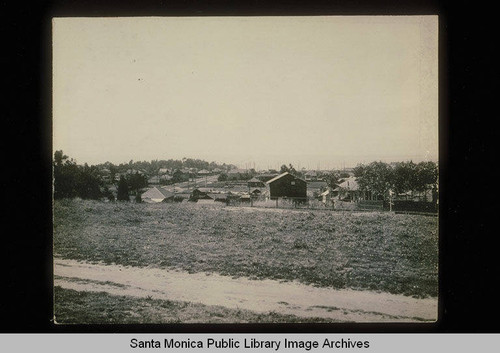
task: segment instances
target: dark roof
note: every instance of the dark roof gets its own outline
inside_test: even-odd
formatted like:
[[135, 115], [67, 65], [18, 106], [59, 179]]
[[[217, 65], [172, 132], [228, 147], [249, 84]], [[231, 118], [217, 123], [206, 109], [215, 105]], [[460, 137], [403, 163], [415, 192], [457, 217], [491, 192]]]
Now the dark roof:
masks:
[[305, 182], [304, 180], [293, 175], [288, 172], [285, 172], [267, 181], [266, 184], [269, 184], [289, 174], [290, 175], [296, 179], [300, 180], [304, 182]]
[[158, 188], [161, 193], [166, 197], [170, 197], [174, 195], [174, 193], [168, 191], [162, 188]]
[[185, 198], [190, 198], [191, 195], [188, 193], [177, 193], [173, 195], [175, 196], [173, 197], [180, 198], [178, 197]]
[[213, 189], [209, 188], [199, 187], [201, 188], [197, 188], [193, 189], [193, 193], [196, 189], [197, 190], [203, 193], [207, 193], [211, 191]]

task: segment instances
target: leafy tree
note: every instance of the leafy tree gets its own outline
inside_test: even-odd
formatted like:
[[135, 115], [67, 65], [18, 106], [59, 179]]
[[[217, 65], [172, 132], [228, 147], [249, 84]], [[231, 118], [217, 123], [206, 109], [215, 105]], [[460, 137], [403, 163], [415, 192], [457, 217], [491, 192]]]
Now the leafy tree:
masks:
[[291, 163], [289, 166], [286, 166], [284, 163], [280, 168], [280, 173], [283, 173], [287, 172], [296, 176], [297, 172]]
[[147, 187], [148, 184], [145, 176], [136, 172], [136, 173], [129, 175], [128, 180], [127, 179], [129, 189], [134, 191], [137, 192], [142, 188]]
[[68, 159], [68, 156], [64, 155], [62, 150], [58, 150], [60, 151], [55, 151], [54, 156], [54, 165], [58, 167], [60, 167], [62, 166], [64, 161]]
[[334, 188], [338, 185], [339, 181], [339, 174], [333, 171], [323, 176], [324, 180], [325, 180], [329, 187]]
[[251, 179], [253, 175], [251, 173], [247, 172], [243, 173], [238, 174], [238, 179], [241, 180], [247, 180]]
[[111, 183], [114, 183], [115, 181], [115, 177], [118, 172], [118, 170], [116, 166], [112, 164], [110, 164], [109, 167], [110, 173], [110, 177]]
[[221, 173], [218, 177], [218, 181], [223, 182], [228, 180], [228, 175], [225, 173]]
[[120, 201], [127, 201], [131, 200], [129, 198], [128, 184], [124, 176], [122, 175], [118, 184], [117, 196], [117, 200]]
[[416, 186], [416, 172], [417, 174], [416, 165], [411, 161], [407, 162], [403, 162], [397, 163], [393, 171], [392, 183], [397, 193], [404, 193], [410, 191], [415, 190]]
[[54, 199], [68, 198], [72, 198], [78, 196], [77, 187], [77, 181], [79, 172], [78, 167], [74, 161], [68, 159], [68, 156], [64, 155], [62, 151], [57, 151], [54, 153], [53, 174], [54, 172]]
[[99, 170], [95, 166], [90, 167], [86, 164], [83, 166], [78, 166], [75, 161], [64, 155], [62, 151], [55, 151], [54, 156], [53, 168], [54, 176], [54, 199], [80, 197], [84, 199], [98, 199], [102, 197], [102, 194], [100, 190], [103, 183], [99, 175]]
[[103, 195], [101, 192], [101, 185], [103, 184], [101, 178], [100, 178], [98, 169], [94, 166], [89, 167], [85, 162], [85, 165], [79, 169], [77, 182], [78, 190], [79, 197], [86, 199], [100, 199]]
[[367, 166], [359, 165], [355, 168], [354, 172], [358, 182], [359, 187], [361, 191], [370, 191], [375, 195], [385, 197], [392, 185], [392, 181], [393, 177], [392, 172], [392, 168], [387, 164], [383, 162], [372, 162]]
[[114, 202], [115, 200], [115, 198], [113, 194], [109, 189], [107, 185], [104, 185], [102, 195], [107, 198], [109, 201]]
[[437, 185], [438, 173], [438, 169], [436, 163], [430, 161], [427, 162], [422, 162], [416, 165], [416, 173], [415, 190], [421, 192], [426, 190], [430, 186], [434, 187]]
[[172, 177], [173, 177], [172, 180], [173, 183], [177, 183], [187, 181], [189, 180], [189, 177], [181, 172], [178, 168], [173, 174]]
[[354, 176], [357, 178], [362, 178], [365, 173], [367, 166], [363, 164], [358, 164], [353, 170]]

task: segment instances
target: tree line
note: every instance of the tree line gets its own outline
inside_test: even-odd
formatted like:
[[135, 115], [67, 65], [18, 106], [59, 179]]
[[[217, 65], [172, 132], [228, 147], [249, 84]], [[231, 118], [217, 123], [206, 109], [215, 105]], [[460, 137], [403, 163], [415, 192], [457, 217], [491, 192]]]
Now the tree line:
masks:
[[410, 192], [423, 192], [430, 188], [430, 187], [437, 191], [438, 173], [438, 168], [437, 164], [431, 161], [421, 162], [417, 164], [411, 161], [399, 162], [392, 165], [380, 161], [367, 164], [360, 164], [353, 169], [360, 191], [367, 191], [379, 196], [386, 197], [390, 191], [400, 194]]
[[53, 167], [54, 179], [54, 199], [79, 197], [85, 199], [100, 199], [103, 195], [103, 190], [104, 186], [97, 167], [85, 165], [81, 166], [77, 165], [75, 161], [67, 156], [61, 151], [56, 151], [54, 155]]
[[[96, 166], [90, 166], [86, 163], [83, 165], [79, 165], [71, 158], [70, 158], [61, 151], [56, 151], [54, 154], [53, 169], [54, 181], [54, 199], [71, 198], [78, 197], [84, 199], [97, 199], [108, 198], [110, 201], [115, 199], [114, 195], [109, 189], [108, 185], [102, 178], [100, 169]], [[140, 189], [148, 186], [146, 177], [138, 173], [132, 173], [126, 177], [121, 176], [118, 186], [117, 200], [129, 200], [129, 192], [134, 190], [137, 195]]]
[[233, 165], [224, 163], [220, 164], [213, 161], [209, 162], [199, 159], [183, 158], [179, 160], [175, 159], [143, 161], [135, 161], [131, 160], [127, 163], [121, 163], [117, 165], [110, 162], [108, 162], [96, 165], [99, 169], [107, 168], [110, 172], [112, 178], [118, 173], [124, 172], [130, 169], [140, 170], [151, 176], [157, 175], [160, 169], [169, 169], [174, 171], [186, 168], [194, 168], [198, 170], [204, 169], [209, 170], [219, 169], [222, 170], [229, 170], [237, 167]]
[[[53, 167], [54, 177], [54, 198], [57, 199], [78, 197], [84, 199], [98, 199], [107, 198], [111, 201], [115, 199], [114, 195], [109, 189], [109, 183], [103, 179], [103, 169], [107, 169], [109, 173], [109, 181], [114, 184], [116, 174], [122, 174], [117, 184], [117, 194], [116, 199], [128, 201], [131, 193], [135, 193], [138, 202], [140, 197], [140, 190], [148, 186], [147, 176], [157, 175], [160, 169], [164, 168], [173, 170], [172, 179], [167, 183], [176, 183], [186, 181], [195, 175], [182, 173], [180, 169], [191, 168], [212, 170], [216, 169], [227, 170], [237, 168], [232, 164], [209, 162], [198, 159], [184, 158], [180, 160], [171, 159], [167, 160], [137, 161], [132, 160], [127, 163], [123, 163], [116, 165], [110, 162], [90, 166], [86, 163], [79, 166], [76, 161], [66, 155], [61, 150], [54, 153]], [[129, 170], [133, 172], [122, 175]], [[146, 175], [136, 172], [144, 171]]]

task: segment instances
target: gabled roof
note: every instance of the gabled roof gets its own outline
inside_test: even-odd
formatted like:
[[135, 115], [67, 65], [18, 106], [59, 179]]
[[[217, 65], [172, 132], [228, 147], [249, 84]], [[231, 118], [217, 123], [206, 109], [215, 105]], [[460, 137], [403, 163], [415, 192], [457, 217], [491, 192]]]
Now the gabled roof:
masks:
[[252, 182], [256, 183], [255, 182], [259, 183], [263, 182], [255, 177], [251, 178], [253, 179], [248, 180], [248, 182]]
[[175, 195], [174, 193], [174, 198], [186, 198], [186, 199], [190, 198], [191, 195], [188, 193], [176, 193]]
[[168, 198], [173, 196], [174, 194], [162, 188], [157, 187], [153, 187], [142, 194], [143, 199], [144, 198], [157, 199], [163, 199]]
[[350, 178], [346, 178], [340, 185], [339, 183], [339, 188], [341, 188], [351, 190], [358, 190], [359, 186], [358, 187], [358, 183], [355, 177], [348, 177]]
[[300, 180], [304, 182], [306, 181], [293, 175], [288, 172], [285, 172], [267, 181], [266, 184], [269, 184], [289, 174], [290, 175], [296, 179]]
[[162, 188], [158, 188], [161, 193], [166, 197], [170, 197], [174, 195], [174, 193], [172, 192], [170, 192]]

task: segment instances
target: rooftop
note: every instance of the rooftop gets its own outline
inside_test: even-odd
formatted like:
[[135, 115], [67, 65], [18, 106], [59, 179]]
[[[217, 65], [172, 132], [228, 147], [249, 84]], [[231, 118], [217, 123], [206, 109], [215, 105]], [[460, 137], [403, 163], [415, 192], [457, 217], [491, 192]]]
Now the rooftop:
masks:
[[269, 184], [289, 174], [290, 175], [296, 179], [298, 179], [305, 182], [304, 180], [299, 178], [288, 172], [285, 172], [267, 181], [266, 184]]
[[359, 186], [358, 187], [358, 183], [355, 177], [348, 177], [350, 178], [346, 178], [343, 182], [339, 184], [339, 188], [341, 188], [351, 190], [358, 190]]

